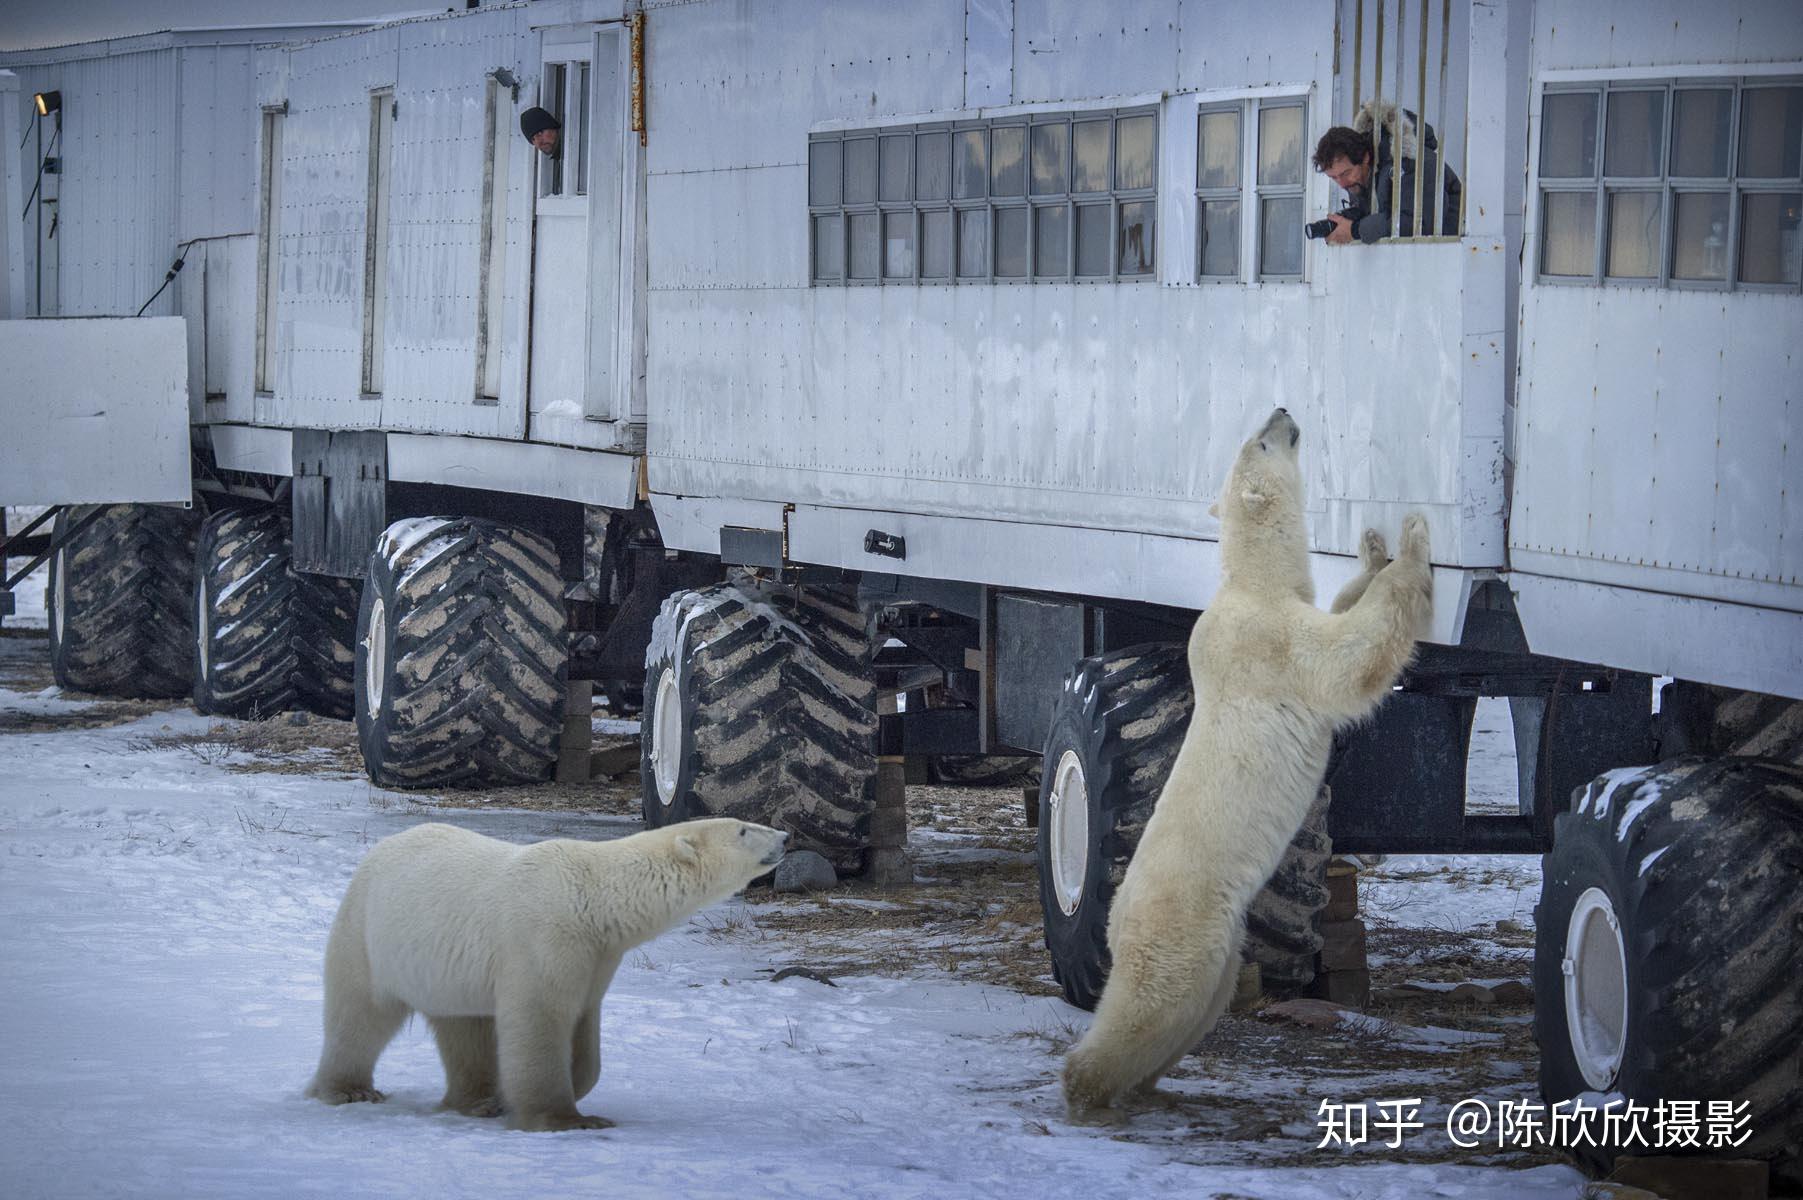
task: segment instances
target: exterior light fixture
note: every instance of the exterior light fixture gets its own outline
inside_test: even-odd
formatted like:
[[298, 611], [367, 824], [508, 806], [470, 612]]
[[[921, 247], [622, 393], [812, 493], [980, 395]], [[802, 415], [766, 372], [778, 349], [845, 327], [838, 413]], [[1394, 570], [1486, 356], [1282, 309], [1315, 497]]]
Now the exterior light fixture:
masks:
[[45, 116], [51, 113], [60, 111], [62, 104], [61, 90], [54, 91], [34, 93], [34, 100], [36, 111], [39, 116]]

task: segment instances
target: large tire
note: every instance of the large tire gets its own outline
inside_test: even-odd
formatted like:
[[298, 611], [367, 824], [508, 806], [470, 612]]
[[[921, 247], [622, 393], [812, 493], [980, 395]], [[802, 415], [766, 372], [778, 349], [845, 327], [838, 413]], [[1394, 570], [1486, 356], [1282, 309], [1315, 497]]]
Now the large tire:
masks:
[[555, 767], [565, 704], [569, 636], [556, 550], [548, 541], [528, 532], [473, 518], [421, 518], [390, 524], [371, 556], [359, 616], [354, 689], [359, 740], [368, 774], [381, 786], [406, 788], [529, 783], [549, 779]]
[[647, 650], [641, 742], [644, 816], [651, 827], [707, 816], [727, 815], [779, 827], [792, 834], [791, 849], [814, 849], [842, 868], [861, 868], [875, 805], [876, 694], [873, 620], [835, 593], [807, 587], [800, 596], [759, 593], [742, 584], [730, 583], [669, 596], [662, 605]]
[[[1146, 644], [1079, 661], [1066, 681], [1054, 712], [1044, 755], [1039, 810], [1039, 876], [1046, 943], [1056, 977], [1068, 1002], [1089, 1010], [1099, 1001], [1109, 966], [1106, 932], [1109, 907], [1180, 748], [1194, 701], [1185, 647], [1175, 644]], [[1325, 830], [1325, 790], [1268, 884], [1251, 904], [1243, 958], [1260, 963], [1262, 980], [1272, 992], [1299, 991], [1313, 981], [1321, 938], [1318, 920], [1328, 898], [1324, 873], [1332, 849]]]
[[[1553, 848], [1544, 858], [1534, 971], [1541, 1093], [1552, 1103], [1590, 1092], [1617, 1093], [1650, 1108], [1662, 1100], [1747, 1101], [1746, 1144], [1713, 1153], [1769, 1159], [1778, 1179], [1803, 1183], [1803, 977], [1798, 969], [1803, 907], [1803, 768], [1769, 759], [1690, 757], [1601, 777], [1574, 794], [1573, 809], [1555, 818]], [[1580, 1162], [1605, 1171], [1618, 1153], [1685, 1153], [1638, 1144], [1579, 1148]]]
[[[49, 587], [50, 650], [54, 677], [61, 687], [111, 696], [142, 698], [174, 698], [188, 696], [193, 680], [193, 593], [196, 515], [188, 510], [146, 505], [121, 504], [104, 507], [94, 521], [52, 554]], [[92, 510], [66, 509], [57, 516], [54, 538], [61, 543], [71, 527]]]
[[355, 667], [361, 584], [358, 580], [303, 573], [296, 576], [293, 621], [296, 689], [301, 703], [313, 713], [339, 719], [351, 719], [355, 714]]
[[276, 508], [231, 509], [213, 514], [202, 524], [198, 538], [194, 587], [196, 656], [193, 695], [196, 708], [203, 713], [253, 719], [265, 718], [294, 706], [295, 644], [292, 612], [294, 588], [287, 523]]

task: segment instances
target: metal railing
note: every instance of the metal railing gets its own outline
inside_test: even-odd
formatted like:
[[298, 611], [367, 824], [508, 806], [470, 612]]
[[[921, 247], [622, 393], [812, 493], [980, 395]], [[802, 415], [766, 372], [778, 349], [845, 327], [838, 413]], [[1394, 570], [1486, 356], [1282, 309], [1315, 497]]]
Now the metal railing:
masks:
[[[1454, 0], [1438, 0], [1438, 25], [1433, 21], [1435, 0], [1342, 0], [1340, 54], [1350, 46], [1350, 106], [1354, 116], [1367, 108], [1389, 103], [1389, 126], [1393, 160], [1389, 212], [1402, 210], [1402, 123], [1412, 115], [1415, 121], [1417, 142], [1412, 187], [1410, 228], [1392, 230], [1391, 237], [1425, 241], [1456, 240], [1465, 229], [1469, 156], [1468, 97], [1460, 95], [1454, 117], [1460, 128], [1460, 166], [1456, 177], [1461, 183], [1455, 221], [1447, 229], [1445, 195], [1450, 154], [1446, 136], [1453, 67], [1466, 74], [1468, 47], [1461, 41], [1455, 53]], [[1429, 130], [1435, 133], [1433, 199], [1435, 216], [1431, 233], [1424, 233], [1424, 175], [1420, 157], [1427, 152]], [[1435, 120], [1428, 123], [1430, 66], [1437, 41], [1437, 85], [1434, 90]], [[1371, 125], [1373, 175], [1379, 162], [1383, 128], [1375, 118]], [[1364, 95], [1367, 30], [1372, 40], [1371, 96]], [[1416, 45], [1412, 65], [1409, 60], [1407, 39], [1412, 31]], [[1384, 93], [1388, 75], [1394, 95]], [[1411, 111], [1409, 83], [1415, 86]], [[1460, 18], [1468, 16], [1461, 0]]]

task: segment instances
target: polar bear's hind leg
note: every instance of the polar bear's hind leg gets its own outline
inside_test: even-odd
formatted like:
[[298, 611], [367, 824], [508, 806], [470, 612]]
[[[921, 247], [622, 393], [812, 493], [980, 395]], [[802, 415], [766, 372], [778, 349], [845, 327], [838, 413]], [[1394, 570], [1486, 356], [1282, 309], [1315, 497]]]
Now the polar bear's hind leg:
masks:
[[470, 1116], [491, 1117], [500, 1115], [502, 1109], [499, 1097], [497, 1050], [494, 1019], [486, 1016], [429, 1019], [446, 1075], [446, 1090], [441, 1107]]

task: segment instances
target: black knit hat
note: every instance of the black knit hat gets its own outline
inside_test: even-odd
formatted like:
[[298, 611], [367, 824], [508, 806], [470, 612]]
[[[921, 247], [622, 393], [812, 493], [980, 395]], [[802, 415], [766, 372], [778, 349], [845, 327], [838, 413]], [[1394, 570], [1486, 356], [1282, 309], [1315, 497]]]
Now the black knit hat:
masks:
[[561, 124], [552, 114], [542, 107], [531, 107], [522, 112], [519, 119], [522, 134], [529, 141], [539, 133], [548, 129], [561, 129]]

